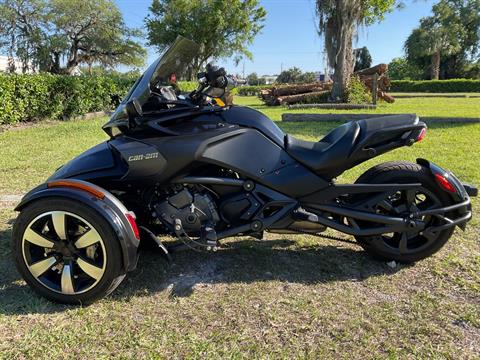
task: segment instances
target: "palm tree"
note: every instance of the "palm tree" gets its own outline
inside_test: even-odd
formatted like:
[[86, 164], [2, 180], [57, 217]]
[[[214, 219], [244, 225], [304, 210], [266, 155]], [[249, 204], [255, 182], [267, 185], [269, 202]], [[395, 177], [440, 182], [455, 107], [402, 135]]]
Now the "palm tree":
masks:
[[440, 75], [440, 65], [442, 56], [448, 56], [456, 53], [462, 49], [456, 33], [451, 27], [448, 28], [444, 26], [434, 17], [428, 17], [421, 20], [420, 27], [413, 30], [412, 34], [408, 37], [404, 45], [405, 52], [409, 61], [414, 61], [419, 58], [427, 56], [431, 58], [430, 73], [431, 80], [438, 80]]

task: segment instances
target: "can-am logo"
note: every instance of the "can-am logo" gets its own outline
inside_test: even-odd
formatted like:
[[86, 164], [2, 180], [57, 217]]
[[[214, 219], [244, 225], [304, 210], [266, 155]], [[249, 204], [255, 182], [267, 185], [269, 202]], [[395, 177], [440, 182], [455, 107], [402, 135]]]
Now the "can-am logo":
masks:
[[138, 161], [142, 160], [146, 160], [151, 159], [158, 158], [159, 154], [158, 152], [154, 152], [156, 153], [152, 153], [142, 154], [132, 155], [128, 157], [128, 162]]

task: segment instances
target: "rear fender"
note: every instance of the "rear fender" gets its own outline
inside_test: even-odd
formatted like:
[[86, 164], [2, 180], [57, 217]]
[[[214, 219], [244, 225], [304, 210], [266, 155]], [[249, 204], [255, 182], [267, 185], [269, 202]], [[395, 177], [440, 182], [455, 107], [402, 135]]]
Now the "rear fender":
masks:
[[[138, 257], [137, 253], [139, 242], [135, 235], [134, 231], [127, 218], [127, 214], [131, 214], [119, 200], [109, 192], [102, 188], [86, 181], [71, 179], [57, 180], [42, 184], [32, 190], [23, 197], [20, 203], [16, 206], [15, 210], [20, 211], [28, 205], [40, 199], [54, 197], [67, 198], [72, 200], [81, 202], [93, 209], [107, 221], [115, 232], [121, 247], [123, 260], [123, 271], [127, 272], [135, 269]], [[62, 181], [72, 184], [79, 187], [62, 186]], [[90, 188], [91, 192], [84, 190]], [[58, 185], [52, 186], [55, 182]]]
[[[448, 182], [452, 184], [456, 190], [456, 193], [448, 192], [454, 204], [458, 204], [464, 202], [468, 202], [468, 204], [462, 207], [457, 210], [459, 215], [463, 215], [471, 211], [471, 206], [469, 194], [467, 192], [466, 188], [475, 190], [477, 189], [469, 185], [465, 185], [451, 172], [442, 168], [439, 166], [427, 160], [423, 159], [417, 159], [417, 164], [418, 164], [429, 169], [433, 176], [438, 174], [446, 178]], [[459, 226], [464, 230], [466, 223]], [[475, 192], [472, 192], [472, 195], [475, 195]]]

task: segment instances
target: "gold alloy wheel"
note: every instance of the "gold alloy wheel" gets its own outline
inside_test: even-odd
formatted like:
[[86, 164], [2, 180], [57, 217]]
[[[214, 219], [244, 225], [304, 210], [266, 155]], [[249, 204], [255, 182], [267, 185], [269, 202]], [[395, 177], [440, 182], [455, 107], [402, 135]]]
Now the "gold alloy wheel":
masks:
[[66, 295], [76, 295], [86, 292], [95, 287], [102, 278], [105, 272], [107, 261], [107, 257], [104, 243], [98, 231], [83, 218], [75, 214], [64, 211], [50, 211], [40, 215], [30, 222], [25, 231], [22, 238], [22, 245], [23, 259], [31, 275], [42, 285], [52, 291]]

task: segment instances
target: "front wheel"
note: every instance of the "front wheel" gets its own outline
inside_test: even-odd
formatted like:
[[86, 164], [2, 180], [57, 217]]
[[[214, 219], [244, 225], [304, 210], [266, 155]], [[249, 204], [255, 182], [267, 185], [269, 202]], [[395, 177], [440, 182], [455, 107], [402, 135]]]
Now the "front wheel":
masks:
[[15, 223], [12, 236], [12, 248], [18, 270], [31, 288], [44, 297], [57, 302], [72, 304], [88, 304], [107, 295], [117, 287], [125, 276], [121, 271], [121, 253], [115, 233], [108, 223], [97, 213], [86, 205], [68, 199], [56, 198], [49, 198], [36, 201], [22, 210]]
[[[414, 190], [399, 191], [394, 194], [383, 199], [379, 199], [378, 203], [374, 205], [372, 210], [380, 214], [404, 217], [417, 210], [425, 210], [444, 207], [452, 204], [450, 197], [436, 184], [428, 169], [416, 164], [405, 162], [389, 162], [375, 166], [362, 175], [356, 182], [366, 184], [421, 183], [421, 188]], [[455, 228], [451, 228], [434, 234], [425, 235], [418, 231], [398, 233], [391, 233], [374, 236], [356, 237], [360, 245], [373, 257], [384, 261], [415, 262], [428, 257], [439, 251], [452, 235]], [[442, 224], [440, 220], [432, 216], [424, 216], [421, 220], [429, 227]]]

